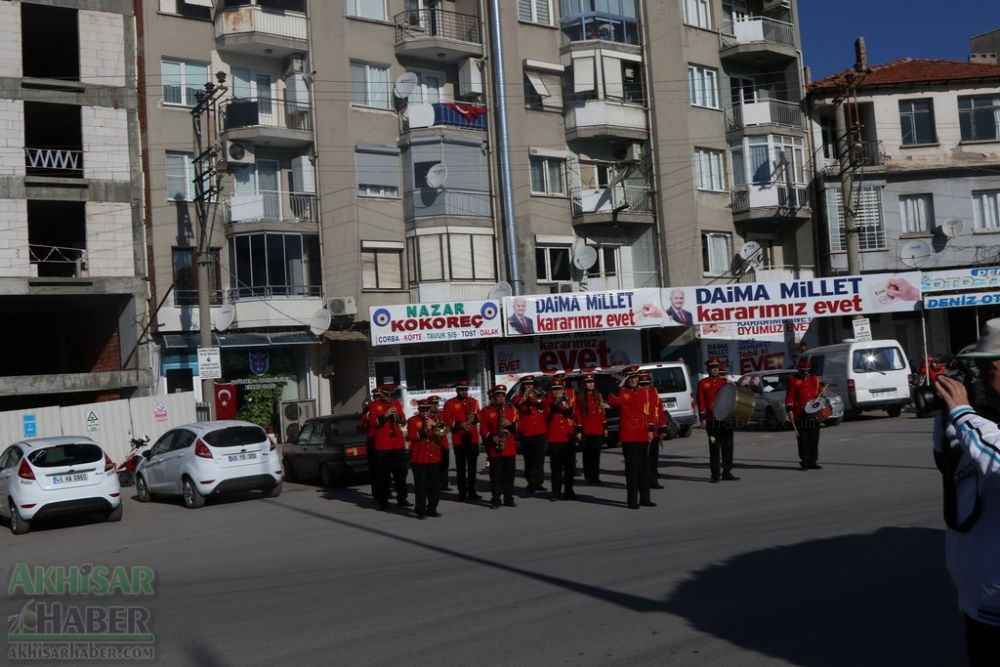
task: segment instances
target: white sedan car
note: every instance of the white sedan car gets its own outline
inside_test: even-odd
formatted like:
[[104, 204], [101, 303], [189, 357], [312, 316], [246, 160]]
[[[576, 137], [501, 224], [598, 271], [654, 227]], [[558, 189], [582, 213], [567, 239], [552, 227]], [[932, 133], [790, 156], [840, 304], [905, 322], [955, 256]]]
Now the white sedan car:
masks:
[[145, 451], [136, 471], [137, 498], [141, 502], [148, 502], [157, 494], [182, 496], [185, 506], [192, 509], [201, 507], [208, 495], [243, 490], [262, 490], [268, 498], [280, 496], [282, 475], [280, 458], [263, 428], [248, 422], [229, 420], [195, 423], [172, 429], [159, 438], [150, 449]]
[[80, 436], [59, 436], [19, 441], [7, 448], [0, 457], [0, 514], [9, 520], [11, 531], [15, 534], [28, 533], [32, 520], [61, 515], [92, 513], [103, 513], [109, 521], [120, 521], [122, 517], [121, 491], [116, 466], [100, 445], [89, 438]]

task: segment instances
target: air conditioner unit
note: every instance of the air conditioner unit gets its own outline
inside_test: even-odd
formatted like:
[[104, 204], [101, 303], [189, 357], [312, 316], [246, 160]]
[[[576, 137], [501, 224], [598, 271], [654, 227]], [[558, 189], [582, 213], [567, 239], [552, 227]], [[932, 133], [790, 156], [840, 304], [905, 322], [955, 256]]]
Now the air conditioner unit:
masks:
[[458, 92], [460, 97], [465, 98], [474, 98], [483, 94], [484, 90], [482, 76], [478, 63], [474, 58], [468, 58], [463, 60], [459, 68], [459, 79]]
[[616, 160], [624, 162], [635, 162], [642, 159], [642, 144], [638, 143], [630, 143], [626, 144], [616, 144], [613, 149], [613, 153]]
[[562, 281], [551, 284], [551, 293], [570, 293], [574, 292], [574, 285], [572, 281]]
[[351, 296], [335, 297], [329, 299], [327, 309], [333, 317], [344, 316], [352, 316], [357, 314], [357, 306], [355, 297]]
[[280, 406], [281, 428], [281, 443], [295, 442], [303, 425], [307, 419], [316, 416], [316, 403], [314, 399], [283, 401]]
[[763, 11], [768, 11], [778, 9], [790, 10], [791, 6], [790, 0], [763, 0]]
[[305, 59], [303, 54], [299, 53], [294, 53], [284, 58], [284, 77], [288, 77], [296, 74], [300, 74], [304, 73]]
[[253, 144], [245, 142], [230, 141], [226, 140], [223, 145], [223, 151], [222, 160], [230, 167], [235, 165], [240, 166], [247, 165], [251, 165], [255, 163], [254, 148]]

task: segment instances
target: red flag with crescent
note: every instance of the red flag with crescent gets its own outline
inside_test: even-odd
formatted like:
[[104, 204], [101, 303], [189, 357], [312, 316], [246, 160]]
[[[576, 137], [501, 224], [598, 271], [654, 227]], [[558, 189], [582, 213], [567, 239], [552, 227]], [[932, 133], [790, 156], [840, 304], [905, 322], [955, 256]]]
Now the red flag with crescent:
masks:
[[237, 396], [237, 389], [235, 384], [221, 384], [217, 383], [215, 386], [215, 396], [216, 418], [220, 420], [227, 419], [235, 419], [237, 414], [236, 400]]

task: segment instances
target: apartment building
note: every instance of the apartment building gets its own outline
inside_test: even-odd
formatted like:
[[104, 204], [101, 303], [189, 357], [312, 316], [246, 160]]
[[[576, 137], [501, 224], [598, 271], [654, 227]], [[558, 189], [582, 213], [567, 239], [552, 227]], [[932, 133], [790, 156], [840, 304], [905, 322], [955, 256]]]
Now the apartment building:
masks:
[[147, 291], [141, 215], [141, 171], [136, 87], [135, 32], [132, 3], [122, 0], [67, 1], [61, 2], [0, 2], [0, 300], [0, 312], [4, 313], [3, 355], [0, 361], [0, 411], [86, 403], [148, 394], [152, 387], [147, 346], [140, 340], [147, 318]]
[[[817, 149], [818, 238], [824, 275], [846, 273], [848, 265], [842, 183], [850, 181], [862, 273], [922, 270], [927, 272], [1000, 266], [1000, 67], [996, 63], [906, 59], [880, 65], [867, 65], [862, 41], [858, 43], [856, 67], [810, 84], [808, 98]], [[928, 350], [948, 354], [975, 340], [979, 322], [1000, 315], [1000, 307], [984, 306], [927, 310]], [[871, 317], [874, 336], [899, 339], [915, 358], [924, 345], [920, 314]], [[849, 337], [851, 324], [846, 318], [833, 337]], [[848, 150], [847, 160], [840, 160], [843, 150]]]

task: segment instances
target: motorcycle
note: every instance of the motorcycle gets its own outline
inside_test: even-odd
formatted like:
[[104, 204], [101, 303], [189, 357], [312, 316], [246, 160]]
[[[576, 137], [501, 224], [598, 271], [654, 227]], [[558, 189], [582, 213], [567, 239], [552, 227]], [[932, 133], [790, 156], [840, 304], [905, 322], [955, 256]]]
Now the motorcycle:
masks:
[[135, 473], [140, 457], [140, 450], [149, 444], [149, 436], [145, 435], [140, 438], [131, 438], [131, 450], [122, 463], [118, 466], [117, 470], [119, 478], [120, 486], [125, 487], [135, 485]]

